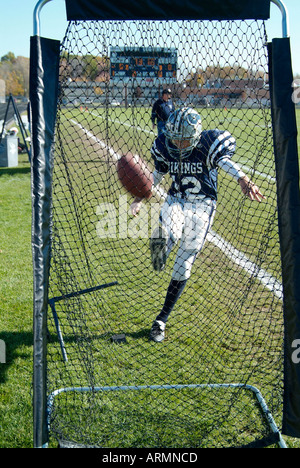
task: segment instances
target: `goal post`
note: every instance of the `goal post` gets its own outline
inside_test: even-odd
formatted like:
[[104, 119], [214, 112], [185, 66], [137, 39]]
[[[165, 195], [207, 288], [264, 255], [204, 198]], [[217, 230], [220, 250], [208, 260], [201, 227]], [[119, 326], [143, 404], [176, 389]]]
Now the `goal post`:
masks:
[[[68, 26], [63, 43], [41, 37], [39, 13], [48, 0], [39, 0], [34, 12], [34, 34], [31, 40], [30, 63], [30, 90], [32, 149], [32, 217], [34, 356], [33, 408], [34, 447], [46, 447], [53, 440], [64, 446], [127, 447], [185, 447], [285, 445], [280, 433], [300, 438], [300, 377], [299, 372], [300, 315], [298, 299], [300, 212], [297, 136], [287, 12], [281, 0], [272, 0], [281, 9], [283, 20], [282, 37], [268, 42], [265, 24], [269, 20], [271, 0], [255, 0], [240, 2], [213, 0], [203, 6], [195, 2], [173, 2], [171, 12], [168, 0], [153, 0], [146, 5], [123, 0], [116, 5], [98, 0], [66, 0]], [[152, 105], [166, 85], [171, 88], [176, 106], [189, 105], [200, 111], [205, 129], [221, 127], [233, 134], [237, 141], [237, 161], [266, 194], [266, 202], [256, 205], [246, 200], [227, 176], [219, 177], [218, 210], [204, 249], [194, 262], [192, 276], [171, 317], [168, 339], [158, 346], [148, 340], [148, 329], [162, 304], [171, 274], [174, 256], [162, 276], [152, 271], [149, 258], [149, 239], [168, 187], [168, 180], [164, 181], [136, 220], [127, 215], [132, 198], [122, 187], [116, 171], [117, 162], [125, 152], [137, 153], [153, 169], [150, 150], [157, 133], [150, 121]]]

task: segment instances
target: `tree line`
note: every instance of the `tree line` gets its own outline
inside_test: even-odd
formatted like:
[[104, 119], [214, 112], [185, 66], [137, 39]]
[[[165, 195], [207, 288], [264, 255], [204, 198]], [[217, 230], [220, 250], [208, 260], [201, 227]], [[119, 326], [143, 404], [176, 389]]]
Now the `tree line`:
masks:
[[29, 58], [24, 57], [20, 56], [16, 57], [13, 52], [9, 52], [1, 57], [0, 66], [0, 79], [4, 80], [5, 84], [5, 93], [7, 97], [10, 93], [14, 96], [20, 96], [29, 97]]
[[[64, 54], [61, 59], [60, 70], [60, 74], [62, 79], [70, 78], [68, 79], [88, 81], [90, 80], [102, 82], [109, 81], [109, 61], [108, 57], [95, 57], [90, 55], [82, 56], [67, 56]], [[0, 58], [0, 79], [4, 80], [5, 84], [5, 93], [7, 97], [9, 95], [29, 97], [29, 58], [21, 56], [16, 56], [13, 52], [9, 52]], [[197, 72], [191, 73], [185, 79], [186, 83], [198, 87], [205, 86], [205, 83], [213, 80], [217, 81], [226, 77], [230, 78], [249, 79], [256, 79], [263, 78], [262, 72], [258, 71], [254, 72], [238, 66], [234, 67], [222, 67], [217, 65], [208, 67], [204, 70], [197, 70]], [[300, 78], [297, 74], [294, 78]]]

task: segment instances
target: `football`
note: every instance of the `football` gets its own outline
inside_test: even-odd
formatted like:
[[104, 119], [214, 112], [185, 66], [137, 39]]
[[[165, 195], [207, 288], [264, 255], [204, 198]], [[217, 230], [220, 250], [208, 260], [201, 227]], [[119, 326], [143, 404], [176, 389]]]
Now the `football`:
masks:
[[127, 153], [120, 158], [117, 163], [117, 171], [119, 179], [126, 190], [134, 196], [137, 197], [149, 199], [152, 195], [153, 177], [151, 171], [148, 167], [146, 163], [137, 155], [131, 153]]

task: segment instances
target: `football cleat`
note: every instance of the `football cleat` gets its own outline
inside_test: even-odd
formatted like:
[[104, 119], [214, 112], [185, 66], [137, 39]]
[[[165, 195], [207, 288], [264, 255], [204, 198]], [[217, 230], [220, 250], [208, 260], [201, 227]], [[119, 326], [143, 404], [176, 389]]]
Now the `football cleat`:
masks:
[[151, 259], [154, 270], [158, 272], [162, 271], [166, 263], [167, 257], [167, 237], [165, 229], [161, 225], [155, 229], [152, 236], [150, 240], [150, 247]]
[[160, 342], [164, 340], [165, 336], [165, 330], [166, 324], [163, 322], [159, 320], [155, 320], [152, 326], [149, 337], [152, 340], [156, 342]]

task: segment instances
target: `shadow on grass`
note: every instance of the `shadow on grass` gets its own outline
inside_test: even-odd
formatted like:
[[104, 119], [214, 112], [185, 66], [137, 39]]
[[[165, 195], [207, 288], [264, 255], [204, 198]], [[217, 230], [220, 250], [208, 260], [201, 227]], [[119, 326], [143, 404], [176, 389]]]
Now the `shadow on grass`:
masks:
[[0, 177], [3, 175], [10, 175], [23, 174], [30, 173], [31, 169], [30, 166], [26, 166], [24, 167], [10, 167], [4, 168], [0, 167]]
[[6, 380], [6, 374], [10, 366], [13, 364], [15, 360], [19, 358], [32, 361], [33, 332], [0, 332], [0, 340], [3, 340], [5, 344], [5, 363], [0, 363], [0, 383], [4, 383]]

